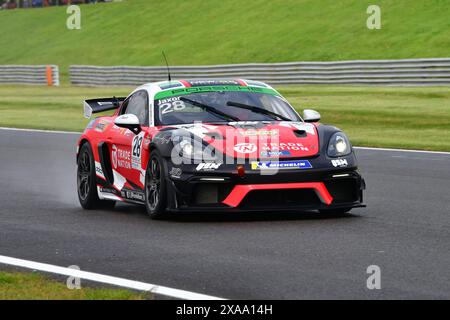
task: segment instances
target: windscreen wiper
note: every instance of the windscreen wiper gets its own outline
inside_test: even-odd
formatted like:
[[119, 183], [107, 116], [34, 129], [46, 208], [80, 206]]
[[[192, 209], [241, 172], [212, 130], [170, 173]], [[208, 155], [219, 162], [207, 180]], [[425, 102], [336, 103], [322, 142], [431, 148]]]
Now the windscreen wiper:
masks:
[[264, 114], [270, 116], [278, 118], [285, 121], [292, 121], [292, 120], [288, 118], [268, 110], [258, 107], [245, 104], [231, 101], [227, 101], [227, 106], [232, 106], [245, 109], [250, 110], [256, 113]]
[[240, 121], [240, 119], [236, 117], [225, 113], [215, 108], [199, 102], [189, 99], [185, 97], [180, 97], [180, 100], [186, 102], [203, 109], [215, 114], [223, 118], [234, 121]]

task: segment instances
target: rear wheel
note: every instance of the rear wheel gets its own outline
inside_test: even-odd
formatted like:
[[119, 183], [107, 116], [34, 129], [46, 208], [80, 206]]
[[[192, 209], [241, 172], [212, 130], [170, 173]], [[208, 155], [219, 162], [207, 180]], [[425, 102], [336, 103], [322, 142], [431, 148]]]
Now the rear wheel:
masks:
[[157, 150], [152, 151], [147, 167], [145, 181], [145, 203], [148, 215], [153, 219], [157, 219], [161, 218], [164, 214], [166, 209], [166, 183], [164, 171], [164, 161]]
[[89, 143], [84, 143], [80, 149], [77, 164], [78, 164], [77, 171], [77, 187], [79, 202], [84, 209], [111, 209], [115, 206], [115, 201], [99, 200], [96, 185], [95, 163], [92, 150]]
[[349, 213], [352, 208], [350, 207], [346, 208], [342, 208], [332, 209], [322, 209], [318, 211], [322, 214], [339, 215], [343, 215]]

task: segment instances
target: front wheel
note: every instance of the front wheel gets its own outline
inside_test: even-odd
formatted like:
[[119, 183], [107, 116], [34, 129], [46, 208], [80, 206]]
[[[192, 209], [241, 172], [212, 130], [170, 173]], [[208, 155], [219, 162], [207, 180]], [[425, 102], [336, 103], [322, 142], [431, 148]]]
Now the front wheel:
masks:
[[164, 171], [164, 161], [157, 150], [151, 152], [150, 159], [147, 166], [145, 180], [145, 203], [147, 212], [149, 216], [153, 219], [157, 219], [161, 218], [164, 214], [166, 209], [166, 183]]

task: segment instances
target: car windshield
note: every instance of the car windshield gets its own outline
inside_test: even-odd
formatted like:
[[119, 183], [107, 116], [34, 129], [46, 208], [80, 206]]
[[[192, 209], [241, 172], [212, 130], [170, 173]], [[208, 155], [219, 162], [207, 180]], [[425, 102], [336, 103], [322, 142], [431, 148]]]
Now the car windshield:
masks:
[[204, 92], [175, 95], [166, 97], [156, 98], [154, 106], [155, 106], [156, 123], [160, 125], [164, 125], [187, 124], [197, 122], [204, 122], [211, 123], [235, 121], [265, 121], [282, 120], [301, 121], [301, 119], [285, 99], [277, 95], [269, 93], [242, 92], [240, 91], [210, 91]]

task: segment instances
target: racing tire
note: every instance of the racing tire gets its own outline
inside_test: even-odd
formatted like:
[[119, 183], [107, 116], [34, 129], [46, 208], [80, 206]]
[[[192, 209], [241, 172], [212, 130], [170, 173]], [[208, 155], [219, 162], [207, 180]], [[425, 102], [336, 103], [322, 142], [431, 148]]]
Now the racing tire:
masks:
[[350, 207], [346, 208], [342, 208], [332, 209], [321, 209], [318, 211], [322, 214], [337, 215], [344, 215], [349, 213], [352, 208]]
[[163, 217], [166, 210], [167, 200], [166, 181], [165, 174], [165, 162], [158, 151], [154, 149], [151, 153], [147, 166], [145, 177], [145, 203], [147, 214], [153, 219], [160, 219]]
[[80, 149], [77, 161], [77, 190], [79, 201], [83, 209], [89, 210], [98, 209], [112, 209], [115, 205], [115, 201], [105, 200], [100, 200], [98, 196], [96, 180], [95, 165], [92, 149], [89, 143], [84, 143]]

